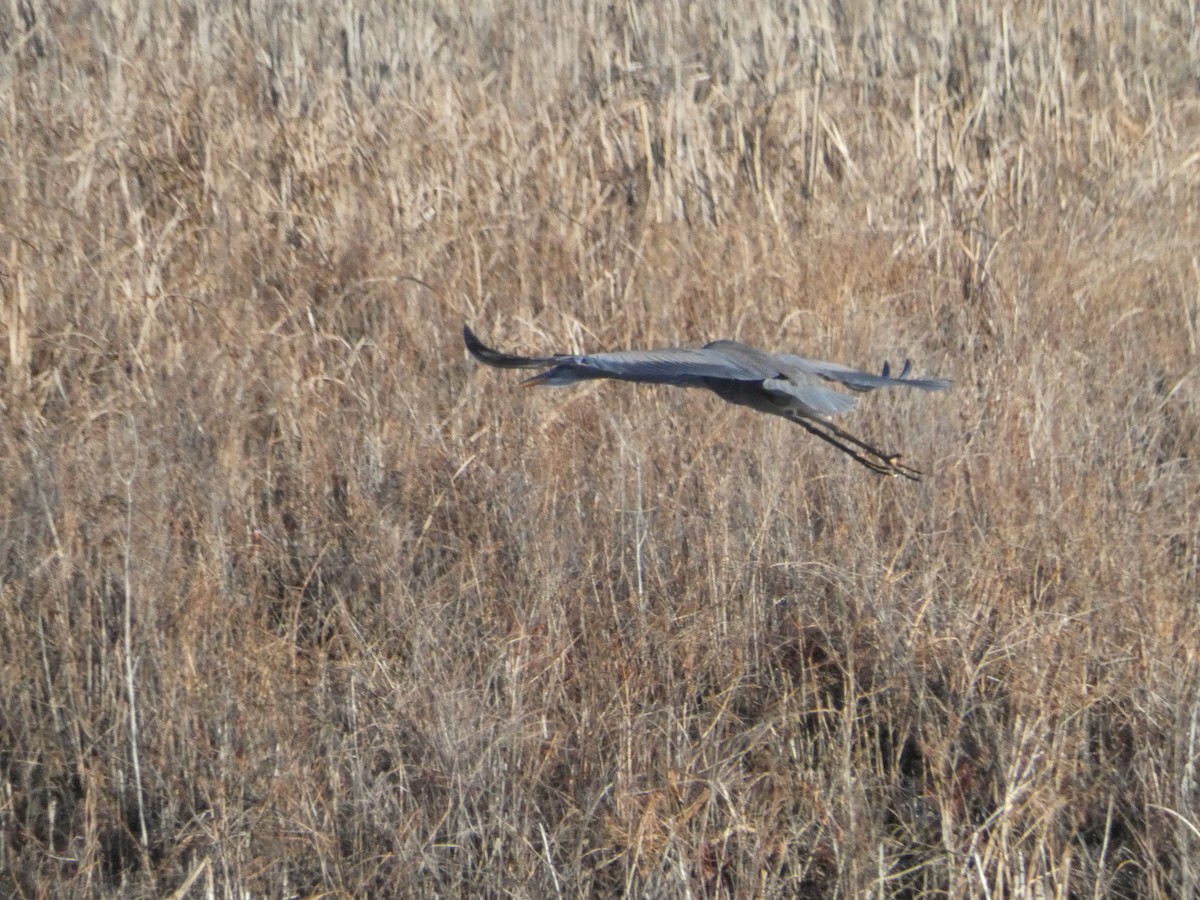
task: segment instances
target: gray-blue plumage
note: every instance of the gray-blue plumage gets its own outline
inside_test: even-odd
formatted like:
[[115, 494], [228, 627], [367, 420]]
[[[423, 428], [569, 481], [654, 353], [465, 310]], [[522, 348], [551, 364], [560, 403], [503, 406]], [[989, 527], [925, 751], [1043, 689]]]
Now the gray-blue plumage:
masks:
[[907, 360], [899, 376], [892, 376], [887, 362], [878, 376], [835, 363], [808, 359], [790, 354], [771, 354], [736, 341], [718, 340], [697, 349], [673, 348], [639, 351], [621, 351], [592, 354], [525, 357], [504, 354], [485, 345], [464, 325], [463, 338], [470, 353], [485, 364], [505, 368], [546, 368], [543, 372], [523, 382], [527, 385], [567, 385], [585, 380], [604, 379], [705, 388], [730, 402], [784, 417], [799, 424], [879, 474], [900, 475], [916, 479], [920, 474], [900, 464], [898, 454], [885, 454], [830, 423], [827, 418], [853, 410], [857, 398], [833, 389], [836, 384], [860, 393], [883, 387], [909, 387], [927, 391], [944, 391], [952, 385], [947, 379], [910, 379], [911, 364]]

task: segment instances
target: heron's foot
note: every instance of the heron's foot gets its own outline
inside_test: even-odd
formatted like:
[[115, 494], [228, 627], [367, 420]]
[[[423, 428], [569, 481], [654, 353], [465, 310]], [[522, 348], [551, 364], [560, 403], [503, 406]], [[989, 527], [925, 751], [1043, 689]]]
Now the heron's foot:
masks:
[[787, 417], [807, 431], [851, 457], [856, 462], [878, 475], [893, 477], [899, 476], [914, 481], [920, 481], [923, 473], [900, 462], [901, 457], [900, 453], [886, 453], [839, 428], [831, 422], [820, 420], [815, 420], [796, 414]]
[[910, 480], [917, 481], [921, 480], [923, 473], [917, 470], [900, 463], [901, 455], [897, 453], [888, 454], [880, 457], [886, 466], [887, 474], [904, 477]]
[[913, 480], [920, 480], [921, 473], [899, 463], [900, 454], [869, 453], [861, 452], [846, 448], [846, 452], [857, 462], [878, 475], [889, 477], [901, 476]]

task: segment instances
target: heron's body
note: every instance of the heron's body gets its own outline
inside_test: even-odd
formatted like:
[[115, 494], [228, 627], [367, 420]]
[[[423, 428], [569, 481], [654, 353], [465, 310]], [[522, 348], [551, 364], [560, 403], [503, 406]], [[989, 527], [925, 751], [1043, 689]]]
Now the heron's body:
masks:
[[619, 351], [593, 354], [526, 357], [503, 354], [483, 344], [466, 325], [463, 336], [468, 350], [482, 363], [503, 368], [547, 368], [524, 383], [528, 385], [566, 385], [585, 380], [605, 379], [706, 388], [729, 402], [790, 419], [835, 446], [875, 472], [916, 478], [918, 473], [898, 463], [899, 455], [882, 453], [828, 422], [830, 416], [852, 411], [857, 399], [832, 388], [835, 384], [860, 392], [882, 387], [905, 386], [934, 392], [949, 389], [949, 380], [908, 378], [911, 364], [907, 362], [899, 376], [892, 377], [886, 362], [881, 375], [873, 375], [835, 363], [813, 360], [789, 354], [771, 354], [736, 341], [718, 340], [697, 349], [675, 348], [641, 351]]

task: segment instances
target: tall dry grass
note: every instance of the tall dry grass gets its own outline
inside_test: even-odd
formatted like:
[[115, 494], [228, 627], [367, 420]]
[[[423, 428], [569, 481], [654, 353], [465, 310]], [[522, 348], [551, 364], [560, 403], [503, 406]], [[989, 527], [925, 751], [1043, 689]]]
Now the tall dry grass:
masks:
[[[0, 13], [0, 272], [4, 333], [0, 484], [0, 891], [18, 896], [1124, 896], [1187, 897], [1200, 891], [1197, 383], [1200, 48], [1187, 4], [878, 4], [299, 3], [14, 3]], [[722, 336], [869, 367], [905, 356], [957, 382], [949, 396], [871, 396], [849, 426], [930, 473], [920, 486], [876, 479], [797, 430], [695, 393], [613, 385], [524, 393], [462, 352], [464, 320], [505, 349], [550, 351], [695, 343]]]

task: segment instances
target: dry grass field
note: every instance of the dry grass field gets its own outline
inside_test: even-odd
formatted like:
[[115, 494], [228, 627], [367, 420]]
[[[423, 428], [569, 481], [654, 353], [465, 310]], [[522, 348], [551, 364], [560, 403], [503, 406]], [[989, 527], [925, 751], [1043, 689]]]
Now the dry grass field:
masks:
[[[132, 2], [11, 0], [0, 18], [0, 894], [21, 897], [1193, 897], [1200, 893], [1200, 49], [1194, 4], [919, 0], [905, 4], [716, 2]], [[871, 369], [912, 356], [916, 373], [954, 378], [952, 393], [877, 392], [839, 423], [928, 473], [921, 483], [876, 477], [786, 421], [730, 406], [705, 392], [610, 383], [519, 391], [517, 374], [478, 366], [462, 349], [464, 321], [503, 350], [543, 352], [689, 345], [723, 337]]]

